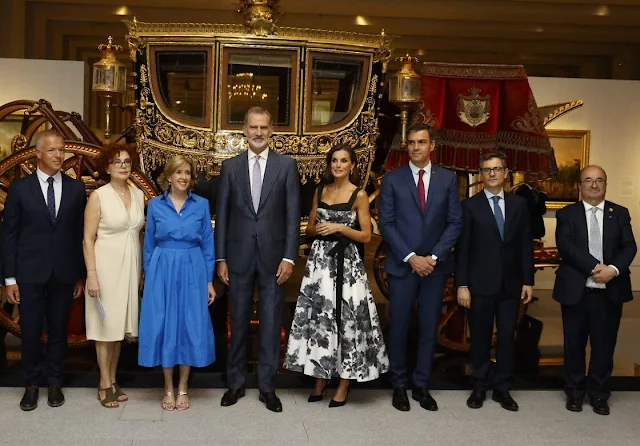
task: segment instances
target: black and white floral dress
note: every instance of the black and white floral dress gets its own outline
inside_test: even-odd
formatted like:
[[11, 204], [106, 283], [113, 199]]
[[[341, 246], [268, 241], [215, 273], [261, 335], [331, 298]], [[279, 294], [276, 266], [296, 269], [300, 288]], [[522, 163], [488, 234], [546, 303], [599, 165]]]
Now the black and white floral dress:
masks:
[[[285, 368], [318, 378], [329, 379], [336, 376], [363, 382], [373, 380], [388, 371], [389, 363], [376, 308], [362, 260], [354, 243], [343, 235], [319, 237], [312, 244], [306, 265], [288, 342], [287, 352], [284, 363]], [[348, 203], [329, 205], [319, 200], [316, 217], [318, 222], [332, 222], [354, 227], [358, 217], [352, 207], [359, 189], [355, 190]], [[336, 284], [342, 276], [342, 290], [337, 289]], [[343, 296], [336, 306], [336, 294]], [[318, 197], [322, 197], [322, 186], [318, 190]]]

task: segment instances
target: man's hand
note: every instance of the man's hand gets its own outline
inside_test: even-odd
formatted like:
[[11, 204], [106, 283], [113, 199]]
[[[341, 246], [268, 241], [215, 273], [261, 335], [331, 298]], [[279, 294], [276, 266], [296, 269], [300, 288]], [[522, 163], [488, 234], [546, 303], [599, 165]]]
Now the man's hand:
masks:
[[413, 271], [421, 277], [427, 276], [432, 273], [435, 266], [436, 261], [428, 257], [413, 255], [407, 261], [410, 265]]
[[609, 266], [603, 265], [599, 265], [594, 269], [594, 273], [592, 275], [593, 280], [597, 283], [601, 283], [606, 284], [615, 277], [616, 277], [616, 273], [615, 269]]
[[217, 270], [217, 273], [223, 283], [227, 286], [229, 286], [229, 276], [228, 267], [226, 261], [219, 261], [216, 266]]
[[321, 222], [316, 225], [316, 231], [318, 235], [325, 236], [341, 232], [344, 227], [344, 225], [336, 223], [326, 222]]
[[293, 270], [293, 264], [287, 261], [282, 260], [279, 266], [276, 274], [277, 278], [277, 285], [281, 285], [287, 281], [291, 275]]
[[214, 288], [212, 282], [208, 282], [208, 286], [207, 284], [208, 290], [208, 304], [209, 306], [214, 302], [216, 297], [216, 293]]
[[76, 282], [76, 283], [74, 287], [73, 298], [74, 299], [78, 298], [83, 295], [85, 286], [85, 280], [81, 279]]
[[8, 299], [9, 303], [14, 304], [19, 304], [20, 302], [20, 295], [19, 288], [17, 284], [13, 284], [15, 285], [7, 285], [6, 288], [6, 292]]
[[471, 299], [471, 295], [468, 287], [459, 287], [457, 291], [457, 300], [459, 305], [467, 309], [470, 309]]
[[523, 285], [522, 288], [521, 295], [521, 299], [522, 303], [527, 304], [532, 300], [533, 294], [533, 286]]

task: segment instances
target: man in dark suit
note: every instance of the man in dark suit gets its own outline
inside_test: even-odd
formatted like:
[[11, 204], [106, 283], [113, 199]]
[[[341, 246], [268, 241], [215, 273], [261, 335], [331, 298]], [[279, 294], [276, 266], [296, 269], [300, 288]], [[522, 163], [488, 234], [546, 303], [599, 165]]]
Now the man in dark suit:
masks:
[[[520, 301], [527, 303], [531, 300], [534, 275], [533, 245], [526, 202], [521, 197], [506, 193], [503, 188], [504, 181], [508, 173], [505, 156], [501, 153], [486, 153], [480, 157], [480, 173], [485, 190], [462, 202], [463, 227], [456, 250], [456, 278], [458, 303], [469, 310], [469, 320], [474, 387], [466, 405], [471, 408], [482, 408], [488, 386], [493, 386], [493, 400], [500, 403], [506, 410], [517, 411], [519, 407], [508, 392], [513, 374], [515, 334]], [[492, 379], [488, 376], [494, 319], [496, 320], [498, 342], [495, 367]]]
[[394, 389], [392, 404], [397, 410], [408, 411], [410, 407], [406, 391], [409, 385], [407, 377], [406, 354], [407, 334], [415, 301], [418, 301], [419, 336], [416, 368], [413, 374], [413, 399], [420, 402], [421, 407], [433, 411], [437, 410], [437, 403], [429, 393], [428, 383], [436, 341], [445, 284], [454, 267], [451, 251], [457, 240], [462, 226], [462, 216], [456, 175], [450, 171], [430, 164], [430, 155], [435, 147], [432, 128], [425, 124], [417, 123], [409, 127], [407, 144], [411, 163], [386, 174], [382, 180], [379, 208], [379, 216], [381, 232], [388, 247], [385, 260], [385, 269], [390, 290], [390, 317], [389, 350], [391, 378]]
[[[579, 187], [583, 200], [557, 211], [556, 243], [562, 260], [557, 272], [552, 298], [561, 303], [564, 337], [564, 356], [566, 409], [576, 412], [581, 411], [585, 392], [589, 397], [594, 413], [605, 415], [610, 414], [608, 380], [613, 370], [613, 356], [624, 302], [633, 300], [629, 267], [635, 256], [637, 249], [632, 230], [629, 212], [626, 208], [605, 200], [607, 176], [600, 166], [586, 166], [581, 172]], [[585, 379], [585, 351], [588, 338], [590, 340], [591, 352], [588, 374]]]
[[[86, 198], [84, 183], [61, 173], [64, 157], [64, 142], [62, 136], [52, 129], [40, 133], [36, 144], [37, 170], [31, 175], [11, 182], [5, 204], [2, 230], [3, 268], [9, 302], [19, 304], [21, 336], [22, 367], [26, 389], [19, 408], [26, 411], [35, 409], [38, 403], [39, 385], [42, 375], [46, 375], [48, 383], [48, 404], [54, 408], [64, 404], [64, 396], [61, 390], [63, 365], [66, 359], [67, 339], [66, 327], [72, 299], [82, 296], [84, 284], [83, 277], [85, 273], [82, 248], [83, 230], [83, 217]], [[42, 369], [40, 338], [45, 317], [48, 329], [47, 357], [48, 369], [45, 373]]]
[[299, 178], [295, 160], [268, 149], [270, 137], [273, 131], [271, 117], [267, 110], [255, 106], [247, 112], [243, 129], [250, 149], [223, 163], [217, 201], [216, 231], [217, 272], [223, 282], [229, 286], [230, 296], [231, 335], [227, 371], [229, 389], [222, 398], [221, 406], [234, 405], [245, 393], [247, 343], [253, 292], [256, 284], [259, 290], [260, 346], [258, 369], [259, 398], [270, 411], [281, 412], [283, 407], [275, 392], [275, 379], [279, 363], [284, 284], [291, 274], [299, 252], [300, 210]]
[[525, 176], [525, 182], [516, 189], [515, 194], [520, 196], [526, 200], [532, 235], [534, 239], [541, 239], [545, 234], [545, 229], [543, 216], [546, 212], [546, 205], [547, 195], [536, 187], [538, 176], [534, 173], [527, 173]]

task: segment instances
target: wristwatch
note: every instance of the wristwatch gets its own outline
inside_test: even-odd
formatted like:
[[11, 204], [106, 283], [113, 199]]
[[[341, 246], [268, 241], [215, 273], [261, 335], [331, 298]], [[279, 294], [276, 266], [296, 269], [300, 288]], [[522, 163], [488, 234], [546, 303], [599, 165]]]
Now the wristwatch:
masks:
[[436, 255], [432, 254], [431, 257], [433, 260], [437, 262], [438, 261], [438, 257]]

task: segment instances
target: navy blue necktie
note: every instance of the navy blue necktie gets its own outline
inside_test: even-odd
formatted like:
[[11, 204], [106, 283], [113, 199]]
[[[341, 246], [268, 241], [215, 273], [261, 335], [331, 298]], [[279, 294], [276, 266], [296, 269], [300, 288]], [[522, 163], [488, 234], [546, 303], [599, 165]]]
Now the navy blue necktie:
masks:
[[500, 235], [504, 241], [504, 217], [500, 208], [499, 204], [500, 196], [494, 196], [490, 198], [492, 198], [493, 202], [494, 214]]
[[56, 217], [55, 197], [54, 188], [53, 184], [54, 180], [52, 176], [47, 179], [48, 184], [47, 197], [47, 208], [53, 221]]

